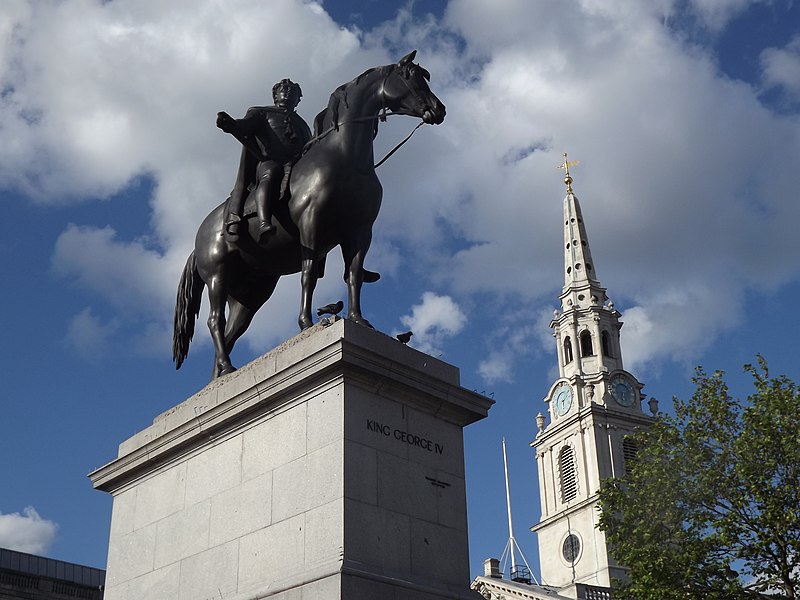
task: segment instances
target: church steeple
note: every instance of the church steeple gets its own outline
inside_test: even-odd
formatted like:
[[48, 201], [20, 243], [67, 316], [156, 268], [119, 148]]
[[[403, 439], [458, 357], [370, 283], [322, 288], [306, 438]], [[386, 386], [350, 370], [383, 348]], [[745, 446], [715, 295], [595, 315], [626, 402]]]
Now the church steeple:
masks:
[[569, 167], [577, 165], [578, 161], [568, 162], [566, 152], [561, 168], [565, 170], [564, 182], [567, 186], [567, 193], [564, 199], [564, 285], [560, 297], [561, 311], [555, 313], [551, 325], [560, 344], [559, 353], [560, 357], [559, 366], [562, 378], [623, 368], [619, 334], [622, 324], [619, 320], [620, 314], [614, 308], [597, 277], [579, 202], [572, 189], [573, 180], [569, 172]]
[[559, 298], [561, 305], [550, 324], [556, 343], [560, 377], [551, 385], [544, 400], [549, 418], [540, 413], [537, 417], [539, 432], [531, 445], [536, 449], [542, 512], [541, 521], [531, 529], [538, 534], [543, 584], [564, 588], [577, 583], [607, 587], [615, 577], [624, 577], [625, 571], [610, 557], [603, 532], [597, 530], [597, 493], [602, 479], [622, 475], [635, 450], [626, 436], [638, 428], [648, 426], [653, 419], [642, 412], [642, 385], [624, 369], [620, 341], [621, 317], [598, 280], [578, 199], [572, 188], [573, 180], [568, 170], [578, 162], [568, 162], [566, 153], [561, 167], [565, 172], [566, 196], [564, 200], [564, 285]]
[[564, 219], [565, 227], [564, 231], [565, 253], [565, 277], [564, 292], [573, 287], [584, 287], [587, 282], [599, 285], [594, 272], [594, 266], [579, 203], [573, 192], [571, 185], [573, 180], [569, 173], [569, 167], [578, 165], [579, 161], [568, 161], [566, 152], [561, 167], [565, 170], [565, 177], [564, 181], [567, 186], [567, 194], [564, 199]]

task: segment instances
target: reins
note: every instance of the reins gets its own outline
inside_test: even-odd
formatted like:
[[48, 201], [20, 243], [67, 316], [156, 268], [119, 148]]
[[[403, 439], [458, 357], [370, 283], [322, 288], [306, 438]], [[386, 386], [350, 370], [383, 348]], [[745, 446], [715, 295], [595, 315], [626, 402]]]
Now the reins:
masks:
[[[351, 119], [332, 125], [324, 131], [311, 139], [306, 144], [303, 150], [303, 155], [313, 145], [326, 137], [332, 132], [338, 130], [340, 126], [348, 124], [375, 120], [386, 121], [387, 117], [397, 115], [403, 113], [389, 113], [384, 110], [379, 114], [374, 116], [363, 117]], [[376, 169], [392, 156], [402, 145], [409, 141], [418, 128], [424, 124], [424, 121], [420, 121], [405, 138], [394, 147], [390, 152], [374, 165]]]
[[[385, 97], [385, 85], [389, 75], [387, 74], [381, 86], [381, 97], [383, 106], [377, 115], [373, 116], [361, 117], [335, 123], [327, 129], [307, 142], [302, 152], [303, 154], [314, 144], [322, 140], [333, 131], [338, 131], [339, 127], [346, 124], [370, 121], [377, 119], [382, 122], [386, 121], [387, 117], [403, 113], [391, 113], [387, 112]], [[418, 128], [424, 124], [424, 121], [420, 121], [414, 129], [385, 156], [372, 167], [376, 169], [380, 166], [387, 160], [403, 145], [409, 141]], [[410, 87], [404, 78], [404, 83], [409, 90], [416, 98], [419, 102], [419, 96]]]
[[387, 160], [403, 145], [409, 140], [419, 127], [421, 127], [424, 123], [424, 121], [420, 121], [414, 129], [399, 143], [382, 159], [377, 163], [373, 167], [377, 169], [380, 166]]

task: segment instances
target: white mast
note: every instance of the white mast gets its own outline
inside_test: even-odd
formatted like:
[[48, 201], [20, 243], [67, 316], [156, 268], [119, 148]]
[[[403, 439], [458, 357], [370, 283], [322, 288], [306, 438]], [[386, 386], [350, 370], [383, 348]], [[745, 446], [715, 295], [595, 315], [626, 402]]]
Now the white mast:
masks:
[[509, 546], [511, 562], [511, 573], [516, 573], [516, 563], [514, 549], [516, 542], [513, 534], [512, 515], [511, 510], [510, 493], [508, 471], [505, 439], [503, 436], [502, 442], [504, 465], [505, 481], [508, 519], [509, 539]]
[[[533, 575], [527, 562], [513, 535], [513, 531], [508, 470], [505, 437], [502, 442], [504, 466], [506, 493], [509, 535], [508, 542], [501, 558], [502, 568], [504, 571], [505, 559], [506, 555], [510, 554], [511, 563], [510, 578], [514, 581], [530, 584], [532, 579], [538, 586], [538, 582]], [[522, 559], [526, 567], [518, 567], [516, 562], [515, 551], [515, 547], [519, 552]]]

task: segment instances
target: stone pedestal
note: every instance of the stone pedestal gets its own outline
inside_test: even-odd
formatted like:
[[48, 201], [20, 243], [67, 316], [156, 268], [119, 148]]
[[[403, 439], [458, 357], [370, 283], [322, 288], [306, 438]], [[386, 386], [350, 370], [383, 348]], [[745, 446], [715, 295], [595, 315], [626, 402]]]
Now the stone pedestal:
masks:
[[405, 346], [389, 337], [343, 319], [307, 330], [229, 376], [222, 378], [154, 420], [153, 425], [121, 444], [118, 459], [90, 474], [94, 487], [114, 495], [105, 600], [237, 600], [269, 598], [277, 600], [414, 600], [475, 599], [469, 588], [468, 548], [462, 427], [486, 416], [492, 401], [460, 387], [458, 369]]

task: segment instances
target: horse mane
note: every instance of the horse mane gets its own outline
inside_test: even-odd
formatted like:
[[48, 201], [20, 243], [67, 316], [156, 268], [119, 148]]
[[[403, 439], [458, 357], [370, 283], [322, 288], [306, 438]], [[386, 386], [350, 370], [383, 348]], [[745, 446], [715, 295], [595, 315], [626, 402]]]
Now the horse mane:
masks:
[[348, 97], [348, 93], [351, 88], [361, 83], [362, 79], [377, 70], [383, 74], [397, 66], [392, 64], [380, 67], [373, 67], [365, 71], [349, 82], [341, 85], [332, 92], [329, 99], [328, 106], [319, 113], [314, 120], [314, 135], [318, 136], [331, 127], [338, 131], [340, 107], [349, 108]]

